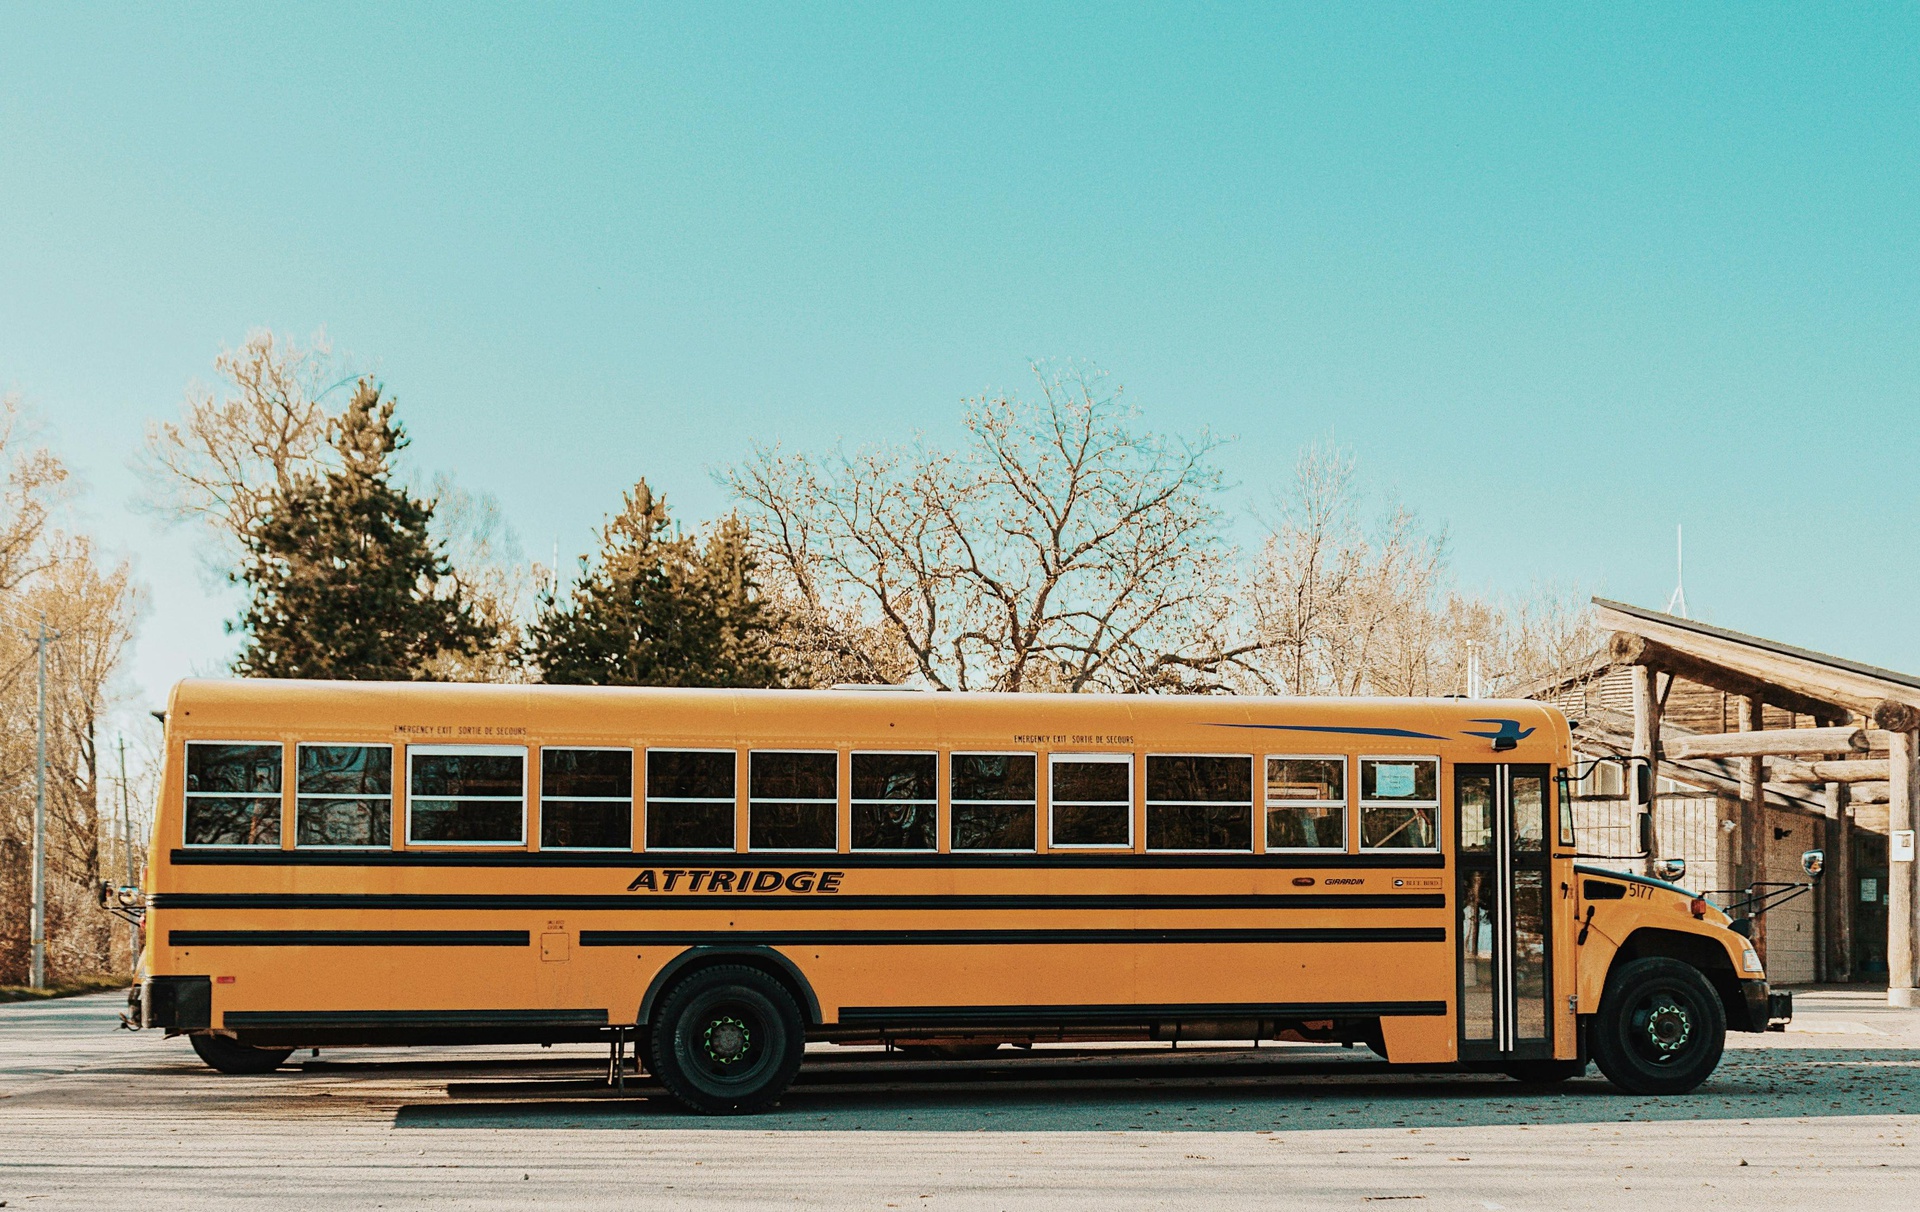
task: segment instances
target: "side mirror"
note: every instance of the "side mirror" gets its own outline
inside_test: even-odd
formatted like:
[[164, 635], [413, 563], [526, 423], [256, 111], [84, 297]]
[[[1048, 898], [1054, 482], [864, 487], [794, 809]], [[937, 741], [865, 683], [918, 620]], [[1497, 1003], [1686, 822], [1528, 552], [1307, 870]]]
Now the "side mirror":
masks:
[[1641, 759], [1634, 766], [1634, 771], [1636, 795], [1635, 800], [1639, 803], [1651, 805], [1653, 801], [1652, 772], [1650, 764]]
[[1808, 876], [1816, 878], [1820, 875], [1824, 868], [1824, 849], [1812, 849], [1803, 853], [1801, 857], [1801, 866]]
[[1638, 850], [1643, 855], [1651, 854], [1653, 847], [1653, 820], [1650, 812], [1641, 812], [1638, 817]]
[[1750, 940], [1753, 934], [1753, 925], [1751, 920], [1747, 918], [1739, 918], [1731, 921], [1728, 928], [1735, 933]]
[[1669, 882], [1676, 882], [1684, 877], [1687, 867], [1686, 859], [1678, 857], [1659, 858], [1655, 864], [1655, 872], [1660, 878]]

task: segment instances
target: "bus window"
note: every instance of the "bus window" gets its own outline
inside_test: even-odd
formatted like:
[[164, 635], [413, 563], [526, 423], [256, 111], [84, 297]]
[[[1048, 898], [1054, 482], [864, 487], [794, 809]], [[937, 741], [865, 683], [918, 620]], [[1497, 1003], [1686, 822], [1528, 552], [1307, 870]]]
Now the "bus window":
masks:
[[1515, 851], [1527, 853], [1538, 853], [1544, 849], [1546, 830], [1546, 777], [1544, 771], [1515, 770], [1511, 780], [1512, 820]]
[[1205, 851], [1249, 851], [1252, 847], [1252, 756], [1148, 755], [1147, 760], [1147, 849], [1152, 850]]
[[1346, 850], [1347, 824], [1346, 758], [1342, 756], [1269, 756], [1266, 760], [1266, 843], [1268, 850]]
[[749, 753], [749, 850], [833, 850], [837, 848], [837, 782], [838, 754], [833, 752], [753, 751]]
[[647, 750], [645, 845], [649, 850], [735, 850], [736, 754], [731, 750]]
[[541, 752], [541, 845], [543, 849], [631, 849], [633, 754], [629, 748], [544, 748]]
[[1364, 757], [1360, 759], [1360, 793], [1361, 845], [1371, 849], [1436, 849], [1438, 842], [1437, 758], [1426, 757]]
[[408, 798], [408, 840], [410, 844], [523, 845], [525, 838], [525, 748], [517, 746], [410, 746], [407, 752], [409, 767]]
[[1110, 846], [1125, 847], [1132, 845], [1132, 755], [1126, 754], [1052, 754], [1050, 799], [1051, 845], [1058, 847]]
[[217, 845], [280, 846], [280, 831], [283, 747], [278, 743], [186, 743], [185, 844], [190, 845]]
[[389, 847], [392, 794], [392, 748], [389, 744], [361, 746], [302, 744], [297, 747], [296, 776], [296, 845], [303, 847]]
[[951, 847], [955, 850], [1033, 851], [1036, 846], [1036, 754], [954, 753], [950, 765]]
[[851, 848], [857, 850], [932, 850], [936, 848], [937, 787], [937, 755], [933, 753], [856, 753], [851, 754]]

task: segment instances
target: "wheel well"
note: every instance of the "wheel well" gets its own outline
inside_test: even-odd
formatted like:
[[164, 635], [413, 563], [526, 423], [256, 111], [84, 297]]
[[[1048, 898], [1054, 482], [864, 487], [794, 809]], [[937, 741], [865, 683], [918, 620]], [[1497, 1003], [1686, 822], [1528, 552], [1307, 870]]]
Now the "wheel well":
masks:
[[1608, 978], [1623, 964], [1645, 957], [1667, 957], [1686, 963], [1700, 971], [1718, 993], [1730, 1026], [1748, 1021], [1748, 1010], [1738, 977], [1725, 950], [1710, 939], [1684, 932], [1643, 927], [1633, 932], [1618, 950], [1610, 967]]
[[673, 984], [683, 977], [705, 968], [724, 964], [749, 966], [765, 972], [786, 987], [793, 996], [810, 1026], [822, 1023], [820, 1004], [808, 981], [792, 961], [772, 948], [755, 946], [699, 946], [688, 949], [664, 966], [651, 982], [641, 1001], [636, 1018], [637, 1025], [644, 1027], [648, 1024], [657, 1002]]

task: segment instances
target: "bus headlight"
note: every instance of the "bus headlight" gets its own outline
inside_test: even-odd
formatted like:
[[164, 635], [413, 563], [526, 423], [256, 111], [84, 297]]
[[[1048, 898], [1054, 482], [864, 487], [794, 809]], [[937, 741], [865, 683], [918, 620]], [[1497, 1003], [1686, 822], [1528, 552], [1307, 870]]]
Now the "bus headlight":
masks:
[[1760, 974], [1764, 972], [1764, 968], [1761, 959], [1753, 947], [1749, 945], [1745, 947], [1743, 957], [1743, 969], [1749, 973]]

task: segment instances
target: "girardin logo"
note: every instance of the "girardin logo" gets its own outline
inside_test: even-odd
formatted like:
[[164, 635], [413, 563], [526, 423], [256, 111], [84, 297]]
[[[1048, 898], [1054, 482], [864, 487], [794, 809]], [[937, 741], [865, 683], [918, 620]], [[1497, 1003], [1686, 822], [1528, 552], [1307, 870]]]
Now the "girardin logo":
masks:
[[807, 894], [837, 894], [845, 872], [805, 870], [785, 872], [772, 870], [738, 871], [727, 869], [644, 869], [627, 887], [629, 892], [766, 894], [776, 892]]

